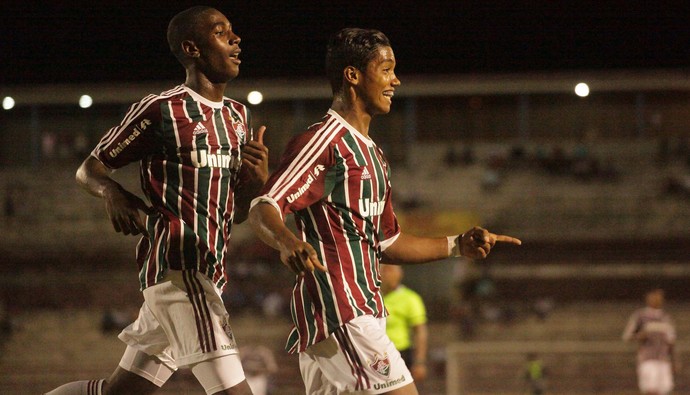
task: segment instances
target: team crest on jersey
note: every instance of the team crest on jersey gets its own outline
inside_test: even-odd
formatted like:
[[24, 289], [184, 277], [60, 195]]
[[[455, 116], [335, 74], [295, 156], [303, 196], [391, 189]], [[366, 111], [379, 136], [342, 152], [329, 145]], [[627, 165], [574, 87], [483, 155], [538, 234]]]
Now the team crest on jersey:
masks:
[[240, 141], [246, 141], [246, 138], [247, 132], [244, 124], [240, 122], [234, 122], [233, 120], [232, 126]]
[[374, 355], [374, 362], [369, 361], [369, 366], [378, 373], [385, 377], [389, 377], [390, 373], [390, 363], [387, 352], [382, 357], [377, 354]]
[[241, 142], [246, 141], [246, 137], [247, 133], [246, 127], [239, 115], [232, 111], [231, 110], [229, 119], [235, 132], [239, 138]]
[[236, 349], [237, 347], [236, 341], [229, 321], [229, 316], [227, 315], [222, 317], [220, 323], [223, 330], [226, 334], [228, 338], [229, 342], [228, 344], [224, 344], [221, 348], [225, 350], [232, 349]]

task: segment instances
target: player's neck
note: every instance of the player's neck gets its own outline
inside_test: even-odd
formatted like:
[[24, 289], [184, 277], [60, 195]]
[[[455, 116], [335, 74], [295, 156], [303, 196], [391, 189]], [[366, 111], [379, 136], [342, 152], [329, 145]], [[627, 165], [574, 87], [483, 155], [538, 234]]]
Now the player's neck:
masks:
[[203, 97], [214, 102], [219, 102], [223, 100], [227, 83], [213, 83], [206, 78], [192, 73], [188, 73], [185, 83], [185, 85]]
[[371, 122], [372, 116], [360, 106], [357, 106], [350, 102], [339, 97], [335, 97], [330, 108], [335, 111], [347, 122], [364, 136], [368, 137], [369, 127]]

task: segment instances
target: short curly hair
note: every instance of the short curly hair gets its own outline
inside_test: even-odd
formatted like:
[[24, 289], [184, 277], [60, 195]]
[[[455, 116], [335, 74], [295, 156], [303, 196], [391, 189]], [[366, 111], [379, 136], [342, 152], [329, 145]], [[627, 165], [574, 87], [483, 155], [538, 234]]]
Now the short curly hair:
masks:
[[334, 96], [342, 91], [343, 71], [347, 66], [352, 66], [362, 71], [366, 69], [367, 64], [376, 56], [376, 51], [382, 47], [391, 47], [390, 42], [386, 35], [379, 31], [374, 29], [350, 28], [344, 28], [333, 35], [330, 39], [327, 47], [326, 58], [326, 73], [330, 83]]
[[194, 6], [178, 13], [169, 21], [167, 32], [167, 39], [169, 47], [174, 56], [183, 64], [185, 59], [181, 44], [185, 40], [197, 40], [198, 28], [203, 17], [208, 13], [216, 10], [215, 8], [204, 6]]

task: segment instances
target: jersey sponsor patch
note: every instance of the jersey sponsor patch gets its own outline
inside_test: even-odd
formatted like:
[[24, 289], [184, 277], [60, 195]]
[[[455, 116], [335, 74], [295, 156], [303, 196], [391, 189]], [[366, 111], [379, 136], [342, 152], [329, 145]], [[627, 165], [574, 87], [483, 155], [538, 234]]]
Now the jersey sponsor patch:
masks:
[[211, 167], [214, 168], [225, 168], [234, 171], [238, 171], [240, 166], [241, 161], [237, 156], [230, 153], [219, 152], [217, 153], [211, 153], [206, 150], [195, 150], [190, 153], [192, 164], [197, 168]]
[[325, 166], [318, 164], [314, 168], [308, 175], [303, 185], [299, 187], [297, 191], [291, 194], [287, 198], [287, 200], [290, 204], [296, 200], [306, 192], [321, 172], [325, 170]]

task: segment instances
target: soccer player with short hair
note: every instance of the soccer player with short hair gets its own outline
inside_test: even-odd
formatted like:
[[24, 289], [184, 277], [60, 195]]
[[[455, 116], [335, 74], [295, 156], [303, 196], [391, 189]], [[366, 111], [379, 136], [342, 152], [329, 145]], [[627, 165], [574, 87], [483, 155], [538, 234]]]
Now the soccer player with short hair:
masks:
[[[229, 241], [233, 224], [246, 219], [250, 202], [268, 178], [268, 152], [263, 143], [264, 126], [253, 140], [249, 111], [244, 105], [224, 96], [227, 83], [239, 74], [240, 37], [235, 34], [228, 19], [216, 9], [199, 6], [181, 12], [170, 20], [167, 36], [171, 50], [186, 70], [186, 82], [158, 95], [150, 95], [130, 107], [121, 123], [108, 131], [77, 172], [77, 182], [93, 195], [104, 199], [108, 215], [116, 231], [125, 234], [142, 235], [136, 254], [144, 300], [136, 321], [122, 331], [119, 337], [127, 346], [119, 365], [109, 379], [68, 383], [52, 391], [48, 395], [93, 394], [150, 394], [164, 384], [178, 368], [189, 368], [208, 394], [252, 394], [244, 375], [228, 313], [220, 296], [226, 282]], [[110, 171], [137, 161], [140, 165], [141, 186], [151, 206], [110, 178]], [[146, 221], [142, 221], [139, 210], [147, 214]]]
[[641, 393], [649, 395], [664, 395], [670, 393], [673, 389], [673, 366], [676, 362], [673, 348], [676, 338], [675, 326], [670, 316], [663, 310], [664, 300], [664, 290], [656, 288], [647, 292], [645, 296], [646, 306], [635, 311], [630, 317], [622, 335], [623, 340], [638, 342], [637, 359], [637, 365], [638, 385]]
[[[373, 116], [389, 113], [394, 93], [400, 82], [395, 73], [396, 60], [388, 38], [381, 31], [350, 28], [337, 32], [329, 41], [326, 58], [326, 67], [333, 94], [332, 104], [324, 118], [288, 143], [281, 163], [264, 187], [262, 196], [253, 201], [249, 216], [251, 225], [263, 241], [279, 251], [282, 262], [297, 274], [291, 304], [294, 328], [289, 337], [287, 347], [290, 352], [299, 352], [300, 367], [307, 394], [359, 393], [364, 394], [416, 394], [417, 390], [408, 369], [385, 332], [385, 310], [380, 290], [379, 261], [407, 264], [426, 262], [461, 255], [484, 259], [496, 242], [520, 243], [518, 239], [491, 233], [479, 226], [459, 235], [437, 238], [417, 237], [401, 232], [391, 201], [390, 166], [383, 153], [371, 137], [369, 127]], [[293, 213], [301, 238], [296, 237], [284, 223], [284, 216]]]

